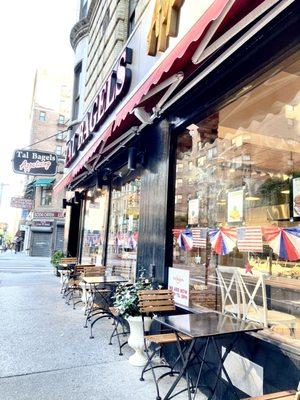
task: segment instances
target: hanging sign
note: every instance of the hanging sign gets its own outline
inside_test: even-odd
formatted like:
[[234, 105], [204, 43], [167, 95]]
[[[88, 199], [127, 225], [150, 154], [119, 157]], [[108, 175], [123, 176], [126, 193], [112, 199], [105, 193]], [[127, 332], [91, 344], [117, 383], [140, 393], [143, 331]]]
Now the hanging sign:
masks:
[[52, 176], [56, 175], [57, 171], [57, 157], [55, 153], [44, 152], [32, 150], [15, 150], [13, 160], [13, 169], [15, 173], [29, 175], [35, 175]]
[[13, 208], [20, 208], [26, 210], [31, 210], [33, 206], [33, 201], [34, 200], [20, 197], [12, 197], [11, 200], [10, 206]]
[[188, 203], [188, 223], [189, 225], [193, 225], [198, 224], [199, 216], [199, 199], [197, 198], [195, 199], [190, 199]]
[[243, 220], [243, 209], [244, 193], [243, 189], [238, 189], [240, 190], [236, 190], [230, 191], [228, 192], [227, 213], [227, 221], [230, 223], [235, 223], [242, 222]]

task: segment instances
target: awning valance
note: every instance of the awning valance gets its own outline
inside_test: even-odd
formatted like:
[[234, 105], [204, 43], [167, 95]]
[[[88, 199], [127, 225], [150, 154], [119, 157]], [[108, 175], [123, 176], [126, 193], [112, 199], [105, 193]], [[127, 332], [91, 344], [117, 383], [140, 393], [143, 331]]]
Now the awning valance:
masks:
[[48, 187], [52, 185], [55, 180], [54, 178], [41, 178], [43, 179], [38, 179], [34, 182], [34, 186], [37, 187]]
[[[122, 134], [128, 127], [126, 121], [133, 118], [133, 110], [142, 103], [149, 97], [149, 93], [161, 83], [175, 74], [185, 69], [189, 70], [189, 66], [192, 62], [191, 60], [199, 46], [203, 45], [204, 49], [211, 43], [218, 39], [224, 33], [229, 30], [239, 21], [246, 16], [258, 6], [263, 3], [268, 3], [272, 4], [272, 0], [215, 0], [212, 4], [187, 33], [160, 63], [154, 71], [136, 88], [132, 91], [125, 101], [123, 106], [115, 116], [113, 120], [97, 138], [90, 149], [84, 154], [81, 157], [62, 179], [54, 186], [54, 191], [60, 191], [63, 187], [67, 185], [77, 176], [81, 176], [85, 168], [88, 175], [89, 160], [97, 153], [103, 139], [109, 137]], [[216, 28], [209, 31], [215, 22]], [[274, 4], [278, 2], [278, 0], [274, 0]]]

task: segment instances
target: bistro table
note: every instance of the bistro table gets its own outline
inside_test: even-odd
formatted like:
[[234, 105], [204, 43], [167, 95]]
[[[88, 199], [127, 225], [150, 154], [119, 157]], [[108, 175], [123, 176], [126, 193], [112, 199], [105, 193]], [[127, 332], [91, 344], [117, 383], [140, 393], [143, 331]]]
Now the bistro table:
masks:
[[[117, 275], [107, 275], [102, 276], [89, 276], [87, 277], [81, 276], [80, 279], [84, 284], [83, 291], [83, 297], [85, 297], [86, 306], [85, 311], [86, 318], [84, 327], [87, 328], [87, 324], [91, 321], [90, 330], [90, 338], [93, 338], [92, 330], [95, 323], [99, 320], [106, 317], [113, 318], [113, 314], [109, 311], [110, 304], [110, 300], [114, 291], [112, 287], [119, 283], [123, 283], [127, 282], [127, 279], [121, 276]], [[96, 296], [98, 296], [102, 303], [102, 305], [98, 304], [95, 308], [95, 303], [94, 301]], [[87, 285], [89, 285], [90, 295], [87, 294]], [[110, 289], [103, 288], [103, 285], [109, 285]], [[96, 316], [98, 317], [96, 318], [91, 323], [92, 318]]]
[[[227, 383], [238, 399], [240, 398], [225, 368], [225, 360], [239, 338], [243, 333], [250, 332], [256, 332], [263, 329], [262, 325], [248, 321], [244, 321], [215, 311], [205, 311], [197, 314], [188, 314], [154, 317], [155, 320], [175, 332], [177, 339], [177, 345], [181, 358], [183, 364], [180, 373], [175, 380], [163, 400], [171, 399], [183, 391], [181, 390], [174, 394], [175, 389], [182, 377], [186, 377], [187, 384], [188, 398], [191, 399], [196, 397], [197, 389], [201, 386], [209, 386], [202, 383], [201, 376], [203, 368], [205, 364], [216, 377], [213, 387], [209, 388], [211, 393], [208, 399], [212, 399], [216, 392], [218, 384], [221, 380], [221, 373], [226, 377]], [[214, 348], [218, 363], [218, 367], [213, 369], [208, 361], [207, 357], [209, 345]], [[222, 353], [217, 343], [218, 339], [224, 338], [224, 336], [228, 336], [229, 341], [224, 353]], [[196, 365], [200, 365], [196, 380], [192, 381], [190, 370]], [[192, 338], [189, 345], [182, 347], [181, 333]], [[196, 343], [201, 345], [198, 349]]]

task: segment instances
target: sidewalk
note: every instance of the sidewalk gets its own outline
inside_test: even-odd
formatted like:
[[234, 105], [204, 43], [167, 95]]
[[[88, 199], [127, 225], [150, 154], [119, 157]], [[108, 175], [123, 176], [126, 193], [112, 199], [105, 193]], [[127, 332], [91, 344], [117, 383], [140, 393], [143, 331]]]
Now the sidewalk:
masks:
[[[139, 381], [140, 368], [131, 366], [127, 360], [133, 351], [126, 345], [123, 356], [119, 356], [117, 346], [109, 346], [108, 341], [112, 326], [110, 321], [104, 319], [95, 325], [95, 339], [89, 339], [89, 331], [83, 328], [84, 317], [81, 305], [74, 311], [71, 306], [67, 306], [59, 293], [60, 288], [59, 279], [52, 274], [49, 259], [38, 259], [20, 255], [0, 255], [0, 310], [1, 314], [0, 335], [0, 384], [1, 400], [63, 400], [68, 399], [77, 400], [109, 400], [116, 399], [155, 400], [156, 394], [151, 374], [147, 372], [144, 383]], [[165, 378], [161, 386], [162, 394], [166, 393], [172, 378]], [[187, 399], [186, 393], [175, 399]]]

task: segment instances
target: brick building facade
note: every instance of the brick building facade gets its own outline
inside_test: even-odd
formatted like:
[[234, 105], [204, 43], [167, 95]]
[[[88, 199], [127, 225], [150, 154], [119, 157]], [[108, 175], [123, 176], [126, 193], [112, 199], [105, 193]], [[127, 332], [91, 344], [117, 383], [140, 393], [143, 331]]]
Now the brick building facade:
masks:
[[25, 190], [25, 197], [34, 199], [33, 208], [26, 218], [27, 222], [27, 229], [25, 237], [24, 249], [28, 251], [30, 256], [49, 256], [56, 250], [63, 248], [64, 212], [62, 208], [62, 200], [64, 196], [64, 191], [54, 197], [52, 191], [53, 185], [61, 179], [64, 166], [65, 146], [67, 136], [66, 132], [70, 114], [70, 101], [71, 85], [68, 76], [64, 76], [60, 73], [50, 72], [46, 70], [38, 70], [35, 77], [32, 102], [31, 115], [30, 142], [30, 149], [54, 153], [57, 155], [58, 165], [56, 176], [31, 176], [28, 178]]

